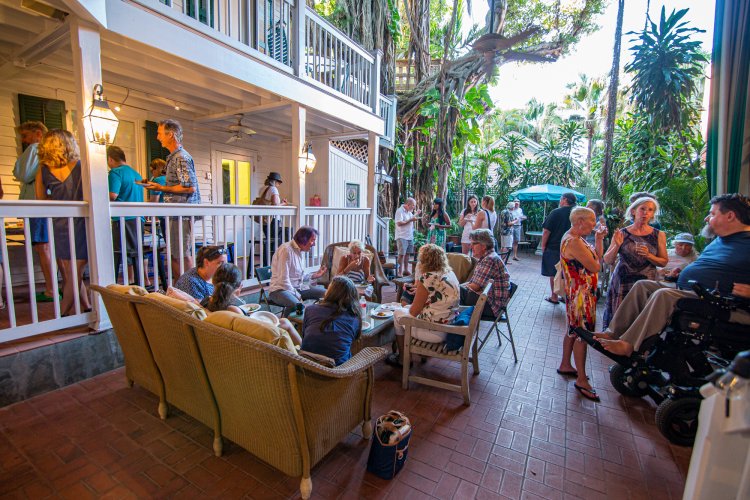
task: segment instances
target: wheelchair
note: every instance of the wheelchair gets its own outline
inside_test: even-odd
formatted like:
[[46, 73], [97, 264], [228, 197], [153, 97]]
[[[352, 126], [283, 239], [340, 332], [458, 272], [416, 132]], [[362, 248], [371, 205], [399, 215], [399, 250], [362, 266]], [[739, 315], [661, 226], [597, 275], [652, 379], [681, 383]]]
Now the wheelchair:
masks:
[[680, 300], [670, 322], [661, 334], [647, 339], [636, 353], [628, 357], [613, 354], [605, 350], [596, 340], [591, 332], [578, 328], [575, 333], [594, 348], [617, 363], [610, 367], [610, 380], [613, 387], [621, 394], [628, 397], [649, 397], [657, 404], [656, 423], [659, 430], [671, 443], [683, 446], [692, 446], [698, 427], [698, 414], [702, 397], [699, 390], [715, 370], [727, 367], [738, 352], [750, 349], [750, 326], [729, 322], [730, 312], [739, 309], [750, 311], [750, 302], [733, 296], [722, 295], [715, 291], [709, 291], [696, 282], [690, 282], [698, 298], [685, 298]]

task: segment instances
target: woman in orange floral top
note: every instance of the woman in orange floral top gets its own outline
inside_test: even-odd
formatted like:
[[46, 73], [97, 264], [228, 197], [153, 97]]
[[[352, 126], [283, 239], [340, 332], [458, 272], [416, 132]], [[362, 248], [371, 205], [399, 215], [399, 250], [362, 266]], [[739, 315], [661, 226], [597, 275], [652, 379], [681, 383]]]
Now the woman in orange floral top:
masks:
[[[571, 229], [562, 237], [560, 263], [565, 283], [568, 332], [563, 341], [563, 357], [558, 371], [560, 375], [576, 376], [574, 387], [583, 397], [595, 401], [599, 401], [597, 394], [590, 384], [585, 373], [586, 351], [587, 345], [570, 332], [573, 328], [580, 327], [595, 331], [597, 275], [600, 269], [600, 262], [603, 250], [603, 240], [607, 232], [606, 226], [597, 230], [594, 249], [584, 240], [585, 236], [591, 233], [596, 224], [596, 216], [590, 208], [576, 207], [570, 213]], [[575, 361], [575, 369], [571, 363], [571, 353]]]

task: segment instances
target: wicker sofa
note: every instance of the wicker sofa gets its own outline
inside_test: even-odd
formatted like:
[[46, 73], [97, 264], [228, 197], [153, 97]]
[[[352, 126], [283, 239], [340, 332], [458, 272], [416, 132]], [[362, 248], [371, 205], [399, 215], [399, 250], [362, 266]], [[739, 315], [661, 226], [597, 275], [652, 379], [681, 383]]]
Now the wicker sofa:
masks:
[[[166, 419], [169, 405], [173, 405], [214, 430], [214, 452], [219, 456], [222, 451], [222, 437], [226, 437], [270, 465], [290, 476], [301, 476], [301, 496], [308, 499], [313, 489], [309, 471], [354, 428], [361, 425], [364, 438], [369, 439], [372, 433], [371, 400], [374, 380], [373, 365], [385, 356], [385, 349], [372, 347], [363, 349], [341, 366], [329, 368], [292, 353], [288, 347], [274, 345], [248, 336], [247, 328], [270, 338], [281, 338], [281, 332], [274, 327], [226, 312], [213, 313], [217, 318], [198, 319], [190, 311], [154, 295], [140, 296], [117, 287], [93, 287], [101, 294], [123, 351], [128, 381], [137, 383], [159, 396], [159, 416]], [[233, 330], [211, 324], [229, 321]], [[242, 328], [234, 328], [234, 323], [241, 323]]]

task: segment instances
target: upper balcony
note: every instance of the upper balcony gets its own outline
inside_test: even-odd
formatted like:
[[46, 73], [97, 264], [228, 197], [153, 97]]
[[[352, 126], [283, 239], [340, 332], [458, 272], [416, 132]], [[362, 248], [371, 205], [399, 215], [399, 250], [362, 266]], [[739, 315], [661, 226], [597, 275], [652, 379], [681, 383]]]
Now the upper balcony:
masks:
[[379, 94], [381, 51], [369, 52], [317, 14], [300, 0], [254, 0], [132, 0], [135, 4], [160, 14], [181, 25], [216, 41], [245, 50], [251, 56], [261, 60], [349, 103], [366, 110], [384, 119], [383, 146], [392, 147], [395, 129], [395, 114], [396, 98]]

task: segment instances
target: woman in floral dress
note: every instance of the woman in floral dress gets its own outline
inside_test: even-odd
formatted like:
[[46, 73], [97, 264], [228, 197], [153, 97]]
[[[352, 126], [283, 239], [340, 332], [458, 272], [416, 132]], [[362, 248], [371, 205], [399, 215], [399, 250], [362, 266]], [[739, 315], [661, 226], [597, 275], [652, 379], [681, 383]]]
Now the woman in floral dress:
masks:
[[429, 220], [429, 228], [427, 236], [427, 242], [432, 243], [442, 248], [445, 248], [445, 243], [446, 229], [451, 228], [451, 221], [449, 216], [444, 210], [444, 201], [440, 198], [435, 198]]
[[[402, 307], [394, 311], [394, 329], [399, 350], [398, 354], [393, 354], [386, 359], [386, 363], [395, 366], [401, 366], [401, 357], [404, 347], [404, 339], [405, 329], [400, 323], [400, 319], [405, 316], [410, 316], [433, 323], [448, 324], [454, 320], [457, 314], [460, 294], [458, 280], [448, 264], [445, 250], [433, 244], [426, 244], [419, 249], [418, 263], [421, 273], [416, 284], [416, 290], [414, 299], [410, 307]], [[412, 330], [412, 337], [428, 342], [438, 343], [444, 341], [447, 334], [422, 328], [416, 328]]]
[[635, 200], [626, 213], [632, 218], [633, 223], [625, 228], [618, 230], [613, 234], [612, 241], [604, 257], [604, 261], [609, 265], [614, 265], [619, 254], [619, 259], [612, 273], [607, 295], [606, 308], [604, 312], [603, 327], [606, 329], [620, 304], [630, 290], [637, 281], [644, 279], [657, 280], [657, 267], [664, 267], [668, 262], [665, 234], [657, 229], [649, 225], [660, 208], [655, 198], [642, 197]]
[[[590, 331], [595, 331], [597, 275], [600, 269], [600, 262], [603, 249], [603, 239], [607, 232], [606, 226], [599, 228], [595, 234], [595, 247], [588, 244], [584, 238], [593, 231], [596, 224], [596, 216], [590, 208], [576, 207], [570, 213], [571, 228], [563, 237], [561, 243], [560, 264], [564, 278], [566, 295], [567, 333], [563, 341], [563, 355], [557, 374], [575, 377], [574, 387], [584, 398], [599, 402], [599, 398], [589, 382], [585, 370], [587, 344], [577, 339], [572, 331], [575, 327], [582, 327]], [[575, 369], [571, 363], [571, 353], [575, 362]]]

